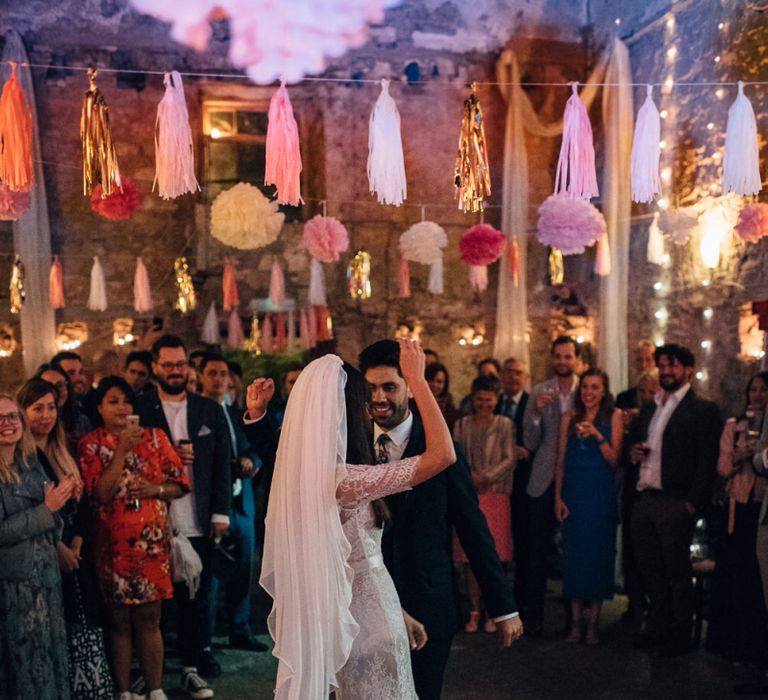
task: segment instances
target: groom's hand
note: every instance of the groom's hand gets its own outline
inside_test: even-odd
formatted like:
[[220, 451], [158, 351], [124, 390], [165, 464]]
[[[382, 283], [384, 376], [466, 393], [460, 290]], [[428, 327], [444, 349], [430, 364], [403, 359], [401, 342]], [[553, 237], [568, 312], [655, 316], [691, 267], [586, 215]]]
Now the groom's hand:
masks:
[[502, 648], [510, 647], [514, 641], [521, 637], [523, 633], [523, 625], [519, 615], [496, 623], [500, 644]]
[[246, 396], [246, 403], [249, 419], [256, 420], [262, 417], [266, 411], [268, 405], [275, 393], [275, 388], [273, 379], [257, 378], [247, 387]]

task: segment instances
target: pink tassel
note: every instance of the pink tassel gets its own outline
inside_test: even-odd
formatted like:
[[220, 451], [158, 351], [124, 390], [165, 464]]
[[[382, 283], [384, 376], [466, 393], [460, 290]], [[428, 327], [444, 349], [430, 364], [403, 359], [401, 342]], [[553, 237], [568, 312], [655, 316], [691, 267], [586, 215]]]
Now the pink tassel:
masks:
[[275, 347], [278, 352], [282, 353], [286, 352], [287, 342], [286, 314], [282, 313], [276, 315], [276, 338]]
[[471, 288], [475, 291], [480, 292], [484, 292], [488, 286], [488, 271], [486, 265], [470, 265], [469, 268], [468, 276]]
[[308, 309], [303, 307], [300, 311], [300, 342], [301, 346], [304, 350], [308, 350], [312, 348], [311, 339], [311, 335], [309, 325]]
[[285, 82], [281, 80], [281, 85], [271, 99], [268, 114], [268, 124], [266, 142], [265, 185], [274, 184], [277, 191], [277, 202], [281, 204], [297, 205], [303, 202], [300, 192], [300, 176], [302, 165], [297, 124], [294, 117], [292, 105], [285, 86]]
[[515, 289], [519, 287], [520, 269], [520, 251], [519, 246], [515, 238], [513, 238], [510, 243], [508, 254], [508, 266], [510, 278]]
[[606, 276], [611, 273], [611, 258], [610, 247], [607, 235], [602, 235], [597, 242], [597, 251], [594, 268], [595, 275]]
[[264, 354], [272, 354], [274, 351], [274, 347], [273, 326], [270, 314], [266, 314], [261, 329], [261, 348]]
[[563, 138], [556, 171], [555, 194], [566, 194], [573, 199], [588, 199], [599, 195], [596, 176], [594, 147], [592, 131], [586, 106], [578, 96], [578, 83], [571, 82], [572, 94], [566, 104], [563, 123]]
[[276, 257], [272, 266], [269, 291], [269, 297], [272, 303], [276, 306], [282, 306], [285, 302], [285, 281], [283, 271]]
[[316, 307], [310, 306], [307, 310], [307, 321], [310, 343], [310, 347], [315, 347], [317, 344], [319, 339], [317, 335], [317, 320]]
[[224, 266], [222, 279], [223, 307], [224, 311], [227, 312], [237, 308], [240, 303], [233, 267], [231, 260], [226, 259]]
[[60, 309], [65, 308], [65, 303], [63, 285], [63, 276], [62, 267], [57, 254], [52, 262], [49, 279], [49, 294], [50, 304], [53, 309]]
[[233, 348], [240, 348], [244, 342], [244, 332], [241, 320], [239, 314], [236, 309], [232, 309], [229, 315], [228, 322], [228, 327], [227, 344]]
[[319, 341], [325, 341], [330, 340], [334, 337], [331, 328], [331, 317], [327, 306], [319, 306], [317, 309], [317, 336]]
[[296, 326], [295, 309], [290, 309], [287, 316], [288, 320], [287, 323], [288, 327], [287, 340], [287, 351], [291, 352], [295, 349], [296, 339]]
[[399, 298], [408, 298], [411, 296], [409, 267], [408, 260], [402, 256], [400, 257], [399, 272]]
[[153, 307], [149, 278], [147, 270], [141, 257], [137, 257], [134, 279], [134, 308], [137, 313], [147, 313], [152, 311]]

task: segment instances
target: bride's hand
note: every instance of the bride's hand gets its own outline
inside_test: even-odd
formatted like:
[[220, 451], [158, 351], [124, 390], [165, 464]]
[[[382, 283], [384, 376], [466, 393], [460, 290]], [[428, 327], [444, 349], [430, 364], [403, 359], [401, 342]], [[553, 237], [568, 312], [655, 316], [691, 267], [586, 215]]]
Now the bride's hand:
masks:
[[425, 354], [417, 341], [406, 339], [399, 340], [400, 350], [400, 366], [403, 378], [409, 385], [421, 380], [425, 381], [424, 375], [425, 371]]
[[422, 649], [426, 644], [429, 639], [423, 624], [419, 622], [402, 609], [402, 612], [409, 640], [409, 644], [412, 651], [417, 651]]

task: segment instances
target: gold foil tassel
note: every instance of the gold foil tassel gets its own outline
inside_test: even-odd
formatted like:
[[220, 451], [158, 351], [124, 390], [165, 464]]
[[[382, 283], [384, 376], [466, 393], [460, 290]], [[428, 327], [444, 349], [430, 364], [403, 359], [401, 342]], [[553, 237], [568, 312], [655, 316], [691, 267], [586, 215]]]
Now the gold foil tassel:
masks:
[[85, 92], [81, 116], [80, 131], [83, 156], [83, 176], [84, 194], [89, 195], [97, 184], [102, 184], [102, 197], [109, 195], [116, 189], [122, 190], [117, 156], [109, 125], [109, 110], [103, 95], [95, 83], [96, 70], [90, 67], [87, 72], [89, 83], [89, 90]]
[[18, 253], [14, 259], [9, 287], [10, 293], [10, 312], [13, 314], [19, 314], [24, 304], [26, 293], [24, 288], [25, 276], [25, 270]]
[[476, 91], [476, 84], [472, 82], [470, 95], [464, 102], [464, 111], [462, 119], [454, 177], [455, 190], [459, 208], [466, 212], [482, 212], [484, 200], [491, 196], [491, 184], [482, 110]]
[[244, 346], [248, 351], [257, 356], [262, 354], [261, 343], [261, 335], [258, 317], [255, 313], [251, 323], [250, 335]]
[[564, 281], [564, 262], [562, 253], [559, 249], [552, 247], [548, 257], [548, 271], [551, 285], [561, 285]]
[[177, 289], [177, 298], [175, 308], [183, 314], [195, 309], [197, 304], [195, 289], [189, 270], [186, 257], [178, 257], [174, 263], [174, 267]]
[[370, 279], [371, 265], [371, 257], [369, 253], [363, 250], [358, 250], [348, 265], [347, 273], [348, 285], [350, 296], [354, 299], [367, 299], [371, 297], [372, 291]]

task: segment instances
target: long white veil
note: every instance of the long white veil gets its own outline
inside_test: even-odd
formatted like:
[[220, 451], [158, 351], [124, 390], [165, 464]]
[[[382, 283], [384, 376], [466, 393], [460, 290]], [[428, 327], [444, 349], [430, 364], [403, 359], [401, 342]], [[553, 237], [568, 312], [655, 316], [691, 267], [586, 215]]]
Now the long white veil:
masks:
[[347, 442], [344, 391], [346, 376], [339, 356], [327, 355], [310, 363], [302, 372], [293, 388], [287, 407], [278, 449], [267, 514], [261, 585], [275, 600], [268, 621], [269, 630], [276, 643], [273, 653], [279, 660], [275, 694], [276, 700], [326, 700], [331, 688], [338, 687], [336, 673], [346, 662], [359, 627], [350, 613], [353, 573], [347, 562], [351, 547], [343, 532], [336, 500], [337, 475], [343, 476]]

